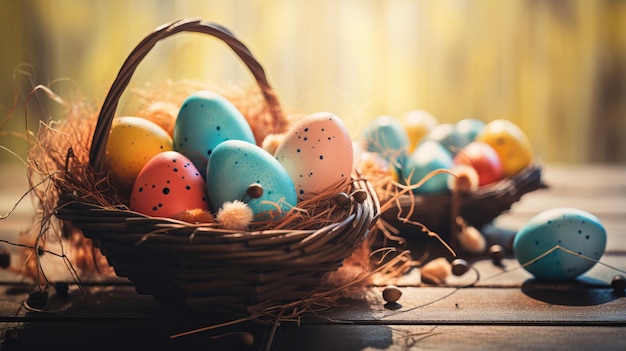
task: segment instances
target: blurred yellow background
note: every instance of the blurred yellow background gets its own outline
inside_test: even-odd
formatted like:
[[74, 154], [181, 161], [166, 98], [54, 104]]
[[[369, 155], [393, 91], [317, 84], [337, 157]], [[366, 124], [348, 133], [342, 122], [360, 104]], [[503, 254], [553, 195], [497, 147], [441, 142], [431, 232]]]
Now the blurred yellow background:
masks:
[[[65, 77], [71, 80], [52, 83], [52, 89], [65, 97], [76, 93], [100, 104], [126, 56], [143, 37], [161, 24], [184, 17], [200, 17], [229, 27], [251, 50], [263, 65], [285, 108], [306, 112], [329, 111], [342, 117], [356, 137], [369, 120], [384, 114], [401, 117], [412, 109], [426, 109], [441, 122], [454, 122], [469, 116], [487, 121], [504, 117], [519, 125], [528, 135], [543, 162], [562, 163], [601, 162], [626, 163], [626, 1], [614, 0], [543, 1], [537, 0], [303, 0], [170, 1], [162, 0], [0, 0], [0, 144], [24, 156], [24, 141], [12, 134], [24, 133], [24, 100], [35, 84], [49, 84]], [[159, 43], [138, 68], [131, 86], [183, 79], [252, 85], [251, 76], [224, 44], [197, 34], [182, 34]], [[62, 118], [62, 113], [42, 93], [27, 104], [30, 119]], [[0, 149], [0, 158], [6, 162], [17, 159]]]

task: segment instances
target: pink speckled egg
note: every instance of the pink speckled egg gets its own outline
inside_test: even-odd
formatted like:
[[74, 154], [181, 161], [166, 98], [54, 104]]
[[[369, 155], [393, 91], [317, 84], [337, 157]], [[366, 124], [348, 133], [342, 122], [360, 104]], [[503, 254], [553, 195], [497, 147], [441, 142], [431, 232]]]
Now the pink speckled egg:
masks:
[[300, 199], [320, 193], [333, 186], [346, 182], [350, 179], [353, 166], [353, 144], [349, 132], [341, 119], [332, 113], [324, 112], [319, 112], [307, 116], [294, 124], [285, 135], [274, 155], [287, 171], [293, 181], [297, 194]]
[[171, 217], [184, 211], [195, 209], [208, 210], [208, 201], [206, 197], [206, 185], [203, 177], [191, 161], [187, 157], [176, 151], [165, 151], [154, 156], [147, 162], [138, 175], [133, 187], [130, 200], [130, 209], [134, 211], [155, 217]]

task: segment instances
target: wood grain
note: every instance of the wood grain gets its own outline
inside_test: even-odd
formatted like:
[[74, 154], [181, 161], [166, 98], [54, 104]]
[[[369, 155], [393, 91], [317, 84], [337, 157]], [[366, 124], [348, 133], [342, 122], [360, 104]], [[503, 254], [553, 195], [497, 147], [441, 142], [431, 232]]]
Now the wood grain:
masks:
[[[488, 257], [473, 257], [471, 261], [479, 276], [472, 270], [461, 277], [448, 277], [446, 286], [423, 285], [419, 280], [406, 279], [400, 288], [403, 293], [393, 310], [382, 300], [382, 287], [371, 287], [363, 299], [344, 299], [331, 309], [306, 314], [297, 320], [281, 320], [278, 324], [245, 323], [173, 339], [169, 336], [215, 324], [217, 317], [155, 302], [150, 296], [139, 295], [125, 279], [113, 279], [106, 282], [86, 279], [81, 286], [70, 284], [67, 296], [58, 295], [51, 287], [47, 313], [28, 311], [22, 304], [34, 286], [8, 270], [0, 270], [0, 331], [4, 337], [2, 350], [54, 347], [79, 348], [90, 342], [96, 345], [91, 349], [197, 349], [201, 346], [216, 349], [248, 349], [239, 340], [241, 333], [251, 333], [255, 340], [252, 350], [420, 350], [424, 349], [467, 350], [551, 350], [555, 349], [586, 350], [590, 349], [619, 350], [626, 348], [626, 297], [613, 291], [610, 285], [613, 276], [626, 270], [626, 167], [593, 165], [546, 165], [544, 177], [550, 188], [528, 194], [508, 212], [499, 217], [494, 225], [510, 229], [510, 236], [532, 216], [544, 209], [559, 206], [578, 207], [597, 215], [606, 227], [608, 237], [607, 250], [601, 261], [576, 281], [562, 283], [536, 282], [510, 254], [500, 266], [494, 265]], [[9, 217], [0, 222], [0, 238], [13, 240], [19, 232], [33, 220], [32, 203], [25, 201]], [[4, 213], [27, 188], [24, 180], [16, 177], [2, 179], [0, 205]]]

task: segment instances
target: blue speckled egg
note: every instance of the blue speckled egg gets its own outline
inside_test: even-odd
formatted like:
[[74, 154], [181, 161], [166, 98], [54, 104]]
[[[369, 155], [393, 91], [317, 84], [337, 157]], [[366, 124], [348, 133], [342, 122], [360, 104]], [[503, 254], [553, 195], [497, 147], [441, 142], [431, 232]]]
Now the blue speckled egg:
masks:
[[395, 165], [403, 163], [410, 146], [410, 141], [406, 129], [401, 121], [391, 116], [383, 115], [370, 122], [364, 132], [364, 137], [367, 151], [378, 153], [386, 160]]
[[[417, 147], [409, 156], [402, 168], [402, 177], [408, 185], [413, 185], [418, 183], [431, 172], [440, 169], [450, 170], [453, 165], [453, 159], [447, 150], [439, 143], [435, 141], [422, 141]], [[449, 174], [443, 173], [434, 176], [428, 180], [421, 186], [412, 191], [416, 194], [427, 194], [444, 193], [449, 191], [448, 184], [448, 180]]]
[[208, 159], [216, 146], [226, 140], [241, 140], [251, 143], [255, 143], [255, 139], [251, 128], [244, 116], [233, 104], [221, 95], [208, 91], [199, 91], [186, 98], [181, 107], [175, 124], [173, 133], [174, 149], [189, 158], [204, 177]]
[[[559, 281], [573, 279], [583, 274], [595, 265], [593, 260], [598, 261], [604, 253], [606, 244], [606, 232], [604, 227], [597, 217], [583, 210], [563, 207], [550, 209], [540, 213], [528, 221], [517, 233], [513, 242], [513, 249], [518, 260], [526, 270], [538, 279]], [[567, 249], [575, 254], [558, 249], [533, 262], [531, 262], [557, 246]], [[576, 253], [591, 258], [590, 260], [577, 256]]]
[[[297, 204], [296, 190], [285, 168], [270, 154], [262, 148], [254, 144], [238, 140], [229, 140], [221, 143], [215, 147], [208, 161], [206, 172], [207, 193], [213, 211], [218, 211], [225, 201], [244, 200], [248, 188], [251, 184], [258, 183], [263, 187], [263, 193], [261, 197], [253, 199], [245, 199], [245, 201], [252, 210], [255, 215], [264, 214], [269, 215], [274, 212], [270, 217], [278, 217], [282, 215], [276, 209], [280, 208], [283, 213], [288, 211]], [[259, 216], [266, 220], [269, 216]]]
[[449, 123], [441, 123], [433, 128], [424, 138], [423, 141], [435, 141], [439, 143], [453, 156], [454, 156], [465, 146], [470, 142], [465, 135], [461, 135], [457, 130], [455, 124]]
[[462, 119], [455, 123], [455, 132], [463, 138], [463, 143], [468, 144], [475, 140], [477, 135], [483, 130], [485, 126], [485, 122], [481, 120], [474, 118], [466, 118]]

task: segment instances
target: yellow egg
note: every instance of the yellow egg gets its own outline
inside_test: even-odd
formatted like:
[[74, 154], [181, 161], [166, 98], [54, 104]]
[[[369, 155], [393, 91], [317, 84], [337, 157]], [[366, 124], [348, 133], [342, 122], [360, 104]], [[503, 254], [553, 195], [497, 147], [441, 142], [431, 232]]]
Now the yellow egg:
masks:
[[410, 144], [409, 146], [409, 150], [414, 150], [416, 146], [431, 129], [438, 125], [438, 120], [428, 112], [424, 110], [412, 110], [405, 115], [402, 121], [405, 129], [409, 137]]
[[498, 154], [502, 162], [504, 172], [506, 176], [511, 176], [515, 175], [531, 164], [533, 157], [532, 147], [530, 141], [524, 132], [515, 124], [509, 120], [499, 119], [487, 123], [482, 131], [477, 135], [476, 140], [485, 142], [494, 148]]
[[152, 157], [161, 152], [173, 150], [173, 142], [171, 137], [165, 130], [155, 123], [143, 118], [131, 116], [116, 117], [113, 121], [106, 148], [106, 166], [110, 173], [110, 178], [113, 184], [121, 190], [128, 191], [132, 189], [135, 179], [143, 167]]

